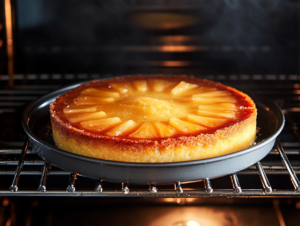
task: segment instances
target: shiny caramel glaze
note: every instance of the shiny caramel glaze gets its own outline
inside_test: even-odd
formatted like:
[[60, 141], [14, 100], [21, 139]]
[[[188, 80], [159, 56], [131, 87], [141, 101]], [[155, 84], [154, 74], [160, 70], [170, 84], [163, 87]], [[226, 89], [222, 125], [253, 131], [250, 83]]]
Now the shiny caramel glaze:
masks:
[[[119, 116], [122, 113], [119, 111], [127, 111], [132, 109], [133, 115], [127, 115], [119, 118], [123, 121], [133, 120], [140, 124], [146, 121], [160, 121], [167, 124], [170, 118], [174, 117], [174, 113], [181, 120], [185, 120], [188, 115], [197, 115], [197, 103], [192, 103], [186, 100], [186, 96], [183, 95], [174, 97], [176, 103], [167, 104], [168, 98], [168, 93], [172, 87], [163, 93], [154, 92], [150, 90], [147, 94], [136, 92], [132, 94], [121, 94], [120, 100], [115, 101], [111, 103], [101, 103], [97, 104], [97, 108], [107, 114], [106, 118]], [[222, 91], [226, 90], [237, 100], [236, 107], [238, 111], [235, 112], [235, 117], [227, 119], [226, 122], [219, 126], [212, 128], [208, 128], [201, 132], [209, 133], [213, 133], [217, 130], [230, 126], [240, 121], [247, 119], [255, 110], [254, 104], [248, 96], [232, 88], [224, 86], [219, 83], [214, 83], [210, 81], [185, 77], [174, 77], [163, 77], [163, 79], [170, 80], [176, 84], [179, 82], [184, 81], [196, 84], [202, 87], [215, 88]], [[101, 90], [111, 90], [108, 88], [110, 83], [122, 83], [125, 78], [126, 82], [143, 80], [148, 79], [144, 76], [142, 77], [131, 77], [100, 81], [93, 81], [92, 83], [84, 84], [75, 89], [68, 92], [63, 95], [59, 96], [51, 106], [53, 112], [65, 126], [71, 126], [79, 130], [83, 130], [84, 129], [79, 122], [71, 123], [67, 117], [71, 115], [64, 114], [63, 109], [73, 104], [75, 99], [79, 96], [82, 91], [92, 87]], [[138, 104], [141, 102], [146, 105], [146, 109], [151, 108], [151, 104], [157, 102], [157, 110], [155, 106], [144, 121], [138, 114], [146, 114], [149, 112], [143, 112], [145, 108], [139, 111], [139, 106], [134, 104]], [[88, 131], [98, 136], [105, 136], [106, 130], [102, 132]], [[178, 133], [171, 137], [179, 137], [185, 134], [178, 131]], [[193, 105], [187, 112], [185, 105]], [[169, 114], [164, 114], [164, 108], [168, 110]], [[122, 139], [130, 137], [126, 135], [121, 137]], [[197, 133], [192, 133], [191, 135], [197, 135]], [[160, 75], [154, 78], [161, 78]], [[129, 139], [135, 139], [133, 136]], [[110, 89], [114, 92], [116, 90]], [[148, 77], [151, 79], [154, 77]], [[132, 95], [134, 99], [131, 98]]]
[[[81, 85], [56, 98], [55, 102], [50, 105], [51, 120], [54, 131], [54, 140], [59, 147], [65, 150], [80, 154], [98, 158], [120, 161], [147, 162], [166, 162], [190, 160], [216, 156], [247, 148], [255, 141], [256, 111], [255, 105], [249, 96], [228, 86], [206, 80], [183, 76], [158, 76], [147, 76], [125, 77], [93, 82]], [[233, 117], [225, 111], [219, 112], [210, 105], [209, 107], [213, 114], [221, 114], [221, 116], [207, 116], [207, 103], [201, 104], [195, 103], [190, 96], [194, 96], [202, 101], [202, 93], [200, 98], [193, 91], [201, 87], [210, 90], [208, 95], [226, 95], [221, 98], [227, 103], [227, 93], [236, 100], [234, 102], [235, 108]], [[104, 102], [97, 105], [97, 111], [95, 116], [91, 114], [85, 115], [79, 112], [80, 118], [68, 113], [68, 106], [75, 106], [74, 104], [89, 88], [94, 88], [108, 93], [102, 93], [105, 97]], [[90, 121], [88, 117], [99, 117], [102, 121], [113, 117], [114, 125], [100, 132], [89, 130], [88, 125]], [[150, 84], [153, 79], [166, 80], [172, 84], [162, 90], [156, 90]], [[202, 117], [217, 118], [217, 122], [213, 128], [194, 121]], [[224, 151], [218, 151], [210, 147], [221, 147], [220, 141], [229, 139], [235, 137], [243, 142], [234, 146], [234, 139], [225, 145]], [[174, 89], [181, 82], [197, 85], [186, 92], [180, 93]], [[199, 131], [193, 132], [180, 131], [180, 126], [185, 123], [194, 124]], [[131, 128], [129, 132], [116, 136], [115, 128], [123, 123]], [[119, 87], [112, 87], [112, 84], [123, 84], [131, 86], [132, 93], [123, 93]], [[147, 81], [148, 91], [143, 90], [143, 82], [138, 82], [141, 85], [132, 87], [137, 81]], [[72, 151], [68, 148], [72, 142], [84, 147], [83, 150], [72, 147]], [[193, 156], [193, 152], [187, 155], [187, 148], [196, 152], [201, 149], [202, 154]], [[145, 135], [143, 131], [153, 131], [156, 137]], [[177, 157], [169, 157], [172, 151], [177, 150]], [[149, 115], [144, 105], [153, 107]], [[123, 110], [131, 113], [123, 115], [117, 112]], [[146, 157], [141, 157], [141, 152], [147, 152]], [[142, 111], [133, 104], [142, 105]], [[171, 113], [163, 113], [164, 107]], [[202, 152], [211, 149], [211, 154]], [[85, 107], [95, 107], [88, 103]], [[244, 136], [245, 130], [249, 135]], [[135, 114], [145, 115], [141, 117]], [[220, 107], [217, 102], [216, 108]], [[174, 96], [174, 100], [169, 99]], [[143, 122], [143, 117], [147, 119]], [[156, 102], [159, 104], [151, 104]]]

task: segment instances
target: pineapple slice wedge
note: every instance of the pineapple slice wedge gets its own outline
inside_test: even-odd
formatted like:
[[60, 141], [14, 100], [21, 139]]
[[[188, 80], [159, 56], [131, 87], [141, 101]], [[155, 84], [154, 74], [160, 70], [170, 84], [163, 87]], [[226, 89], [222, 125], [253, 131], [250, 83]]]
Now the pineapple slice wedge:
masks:
[[170, 86], [175, 86], [175, 84], [177, 83], [168, 81], [161, 79], [150, 79], [148, 80], [151, 87], [153, 91], [157, 92], [161, 92], [165, 90], [167, 88], [172, 87]]
[[133, 131], [137, 129], [138, 125], [138, 123], [137, 123], [132, 120], [129, 120], [113, 128], [106, 133], [106, 135], [111, 136], [123, 136], [133, 132]]
[[125, 82], [123, 83], [109, 83], [109, 87], [114, 89], [115, 90], [116, 90], [121, 93], [127, 93], [132, 92], [132, 83], [130, 82]]
[[194, 89], [198, 87], [198, 85], [189, 83], [182, 81], [179, 84], [171, 90], [171, 93], [174, 95], [178, 95], [183, 93], [189, 90]]
[[74, 99], [75, 104], [80, 105], [95, 105], [99, 104], [108, 103], [114, 102], [114, 98], [110, 97], [104, 97], [106, 98], [100, 97], [98, 97], [88, 96], [81, 95]]
[[224, 118], [231, 119], [235, 118], [235, 112], [221, 112], [219, 111], [215, 112], [202, 110], [198, 110], [198, 115], [203, 116], [211, 117], [220, 118]]
[[216, 97], [231, 96], [231, 93], [227, 91], [214, 91], [210, 92], [205, 92], [197, 94], [192, 95], [193, 99], [195, 97]]
[[237, 109], [235, 104], [229, 103], [219, 103], [221, 104], [205, 105], [199, 105], [198, 109], [201, 110], [203, 110], [215, 112], [226, 111], [226, 112], [229, 111], [229, 112], [236, 111]]
[[83, 106], [72, 105], [68, 106], [64, 108], [63, 109], [63, 113], [66, 114], [74, 114], [83, 113], [96, 112], [97, 110], [97, 106]]
[[133, 81], [133, 84], [137, 91], [142, 92], [146, 92], [148, 88], [147, 85], [147, 81], [145, 80], [136, 80], [138, 81]]
[[89, 88], [84, 90], [80, 93], [83, 95], [93, 96], [106, 97], [119, 98], [120, 96], [121, 95], [117, 92], [109, 91], [105, 91], [93, 88]]
[[225, 97], [194, 97], [192, 96], [193, 103], [194, 102], [201, 104], [208, 104], [225, 103], [223, 102], [230, 103], [235, 103], [238, 101], [233, 97], [229, 96]]
[[180, 132], [186, 134], [192, 134], [198, 132], [207, 130], [207, 128], [202, 126], [197, 125], [192, 123], [181, 120], [177, 118], [171, 118], [169, 122], [171, 126], [178, 130]]
[[91, 120], [103, 118], [107, 116], [108, 115], [104, 112], [103, 111], [99, 112], [87, 113], [76, 115], [72, 115], [66, 118], [70, 121], [68, 122], [74, 123], [78, 123], [78, 122]]
[[138, 138], [150, 139], [153, 138], [158, 138], [159, 136], [154, 126], [151, 122], [144, 122], [139, 129], [138, 129], [134, 132], [129, 135], [129, 137]]
[[108, 130], [122, 123], [119, 117], [112, 117], [114, 118], [109, 118], [93, 120], [81, 122], [80, 125], [85, 129], [89, 131], [96, 132], [102, 132], [106, 130]]
[[177, 134], [179, 133], [174, 129], [174, 128], [169, 125], [167, 125], [161, 122], [154, 122], [153, 124], [157, 132], [159, 137], [161, 138], [165, 138], [172, 137]]
[[217, 88], [211, 87], [201, 87], [193, 89], [187, 91], [182, 94], [184, 96], [189, 96], [197, 94], [206, 92], [210, 92], [217, 91]]
[[200, 116], [192, 115], [188, 115], [187, 120], [188, 121], [192, 123], [194, 123], [203, 126], [211, 128], [214, 128], [222, 125], [228, 121], [227, 119], [217, 118], [213, 118]]

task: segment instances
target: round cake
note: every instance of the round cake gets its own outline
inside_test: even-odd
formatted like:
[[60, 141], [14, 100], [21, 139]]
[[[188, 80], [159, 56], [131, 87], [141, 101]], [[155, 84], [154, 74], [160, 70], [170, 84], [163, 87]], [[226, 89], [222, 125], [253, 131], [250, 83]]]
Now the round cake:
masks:
[[54, 142], [58, 148], [73, 153], [100, 159], [127, 162], [175, 162], [205, 159], [223, 155], [242, 150], [249, 147], [254, 143], [256, 136], [256, 121], [257, 111], [254, 103], [249, 96], [233, 88], [207, 80], [184, 76], [144, 76], [124, 77], [90, 82], [81, 85], [58, 97], [50, 106], [50, 112]]

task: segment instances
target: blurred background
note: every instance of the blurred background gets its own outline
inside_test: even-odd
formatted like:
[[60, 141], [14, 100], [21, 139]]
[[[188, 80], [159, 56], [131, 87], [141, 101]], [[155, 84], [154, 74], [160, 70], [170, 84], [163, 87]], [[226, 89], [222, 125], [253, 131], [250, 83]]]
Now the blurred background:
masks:
[[[201, 0], [87, 0], [5, 0], [1, 2], [11, 2], [12, 12], [12, 25], [13, 47], [12, 56], [14, 73], [89, 73], [132, 74], [141, 73], [221, 74], [291, 74], [299, 72], [299, 0], [213, 0], [209, 1]], [[1, 74], [8, 74], [7, 62], [1, 64]], [[0, 35], [5, 36], [3, 28]]]

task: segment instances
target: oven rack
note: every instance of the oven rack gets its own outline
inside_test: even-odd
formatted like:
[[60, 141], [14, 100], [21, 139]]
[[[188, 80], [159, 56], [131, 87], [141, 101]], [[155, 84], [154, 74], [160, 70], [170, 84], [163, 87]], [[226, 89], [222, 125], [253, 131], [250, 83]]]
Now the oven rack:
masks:
[[[216, 179], [212, 179], [208, 178], [202, 182], [184, 183], [178, 182], [173, 185], [158, 185], [152, 184], [140, 186], [133, 185], [126, 183], [119, 184], [109, 183], [104, 181], [92, 180], [94, 185], [82, 188], [76, 184], [76, 179], [84, 178], [74, 172], [68, 172], [58, 169], [37, 156], [35, 152], [31, 149], [27, 137], [24, 143], [21, 141], [0, 141], [0, 154], [1, 158], [0, 163], [0, 177], [9, 177], [11, 186], [0, 187], [0, 196], [27, 196], [50, 197], [143, 197], [176, 198], [216, 197], [239, 198], [259, 198], [300, 197], [300, 184], [297, 174], [300, 174], [299, 154], [300, 152], [300, 136], [297, 127], [297, 123], [291, 115], [299, 115], [300, 111], [299, 98], [299, 91], [298, 76], [296, 75], [222, 75], [206, 76], [206, 78], [222, 82], [232, 82], [239, 85], [242, 82], [247, 82], [246, 86], [272, 98], [282, 107], [286, 120], [286, 126], [297, 139], [292, 141], [277, 138], [273, 149], [266, 157], [278, 157], [283, 165], [275, 164], [271, 161], [261, 161], [250, 167], [234, 174], [223, 177], [231, 184], [230, 188], [224, 188], [221, 186], [214, 186]], [[72, 79], [92, 79], [98, 77], [106, 77], [108, 76], [90, 75], [58, 75], [15, 75], [14, 81], [34, 81], [36, 84], [24, 85], [13, 84], [13, 89], [8, 89], [0, 90], [0, 98], [2, 93], [15, 101], [8, 102], [9, 107], [4, 106], [0, 106], [0, 112], [7, 114], [11, 114], [19, 111], [15, 98], [23, 98], [23, 102], [34, 99], [39, 96], [59, 87], [57, 81], [62, 80], [66, 82]], [[240, 185], [240, 177], [258, 176], [260, 180], [260, 186], [248, 186], [244, 187]], [[283, 181], [288, 186], [279, 189], [270, 182], [269, 178], [273, 176], [284, 176], [289, 177], [289, 181]], [[62, 186], [53, 187], [47, 186], [47, 178], [51, 177], [64, 177], [66, 186], [62, 188]], [[32, 176], [39, 177], [39, 183], [30, 187], [19, 185], [19, 181], [24, 177], [30, 177]], [[11, 76], [2, 76], [0, 80], [4, 81], [11, 82]], [[20, 156], [20, 159], [12, 158], [2, 158], [7, 155], [12, 156]], [[288, 160], [292, 157], [296, 157], [292, 161]], [[15, 148], [20, 146], [23, 145], [23, 148]], [[279, 84], [280, 80], [285, 82]], [[44, 81], [48, 81], [46, 86]], [[17, 95], [7, 95], [17, 93]]]
[[[128, 183], [122, 183], [119, 190], [105, 190], [102, 181], [95, 180], [95, 186], [93, 190], [76, 191], [76, 181], [78, 174], [59, 170], [53, 171], [51, 169], [51, 164], [41, 160], [34, 163], [36, 164], [43, 165], [42, 171], [22, 171], [24, 163], [29, 165], [32, 163], [24, 161], [29, 144], [28, 139], [25, 141], [17, 167], [16, 171], [4, 171], [0, 172], [0, 175], [10, 175], [14, 173], [14, 178], [12, 184], [9, 189], [0, 191], [0, 195], [5, 196], [60, 196], [64, 197], [68, 196], [75, 197], [136, 197], [185, 198], [208, 197], [225, 197], [229, 198], [236, 197], [244, 198], [249, 197], [283, 197], [287, 196], [292, 197], [300, 197], [300, 182], [296, 174], [300, 174], [300, 167], [295, 167], [293, 168], [278, 138], [277, 139], [272, 152], [278, 153], [280, 156], [283, 163], [284, 167], [264, 166], [258, 161], [255, 165], [230, 176], [232, 184], [232, 189], [214, 189], [211, 184], [211, 181], [208, 177], [204, 182], [204, 188], [195, 190], [184, 190], [181, 182], [174, 183], [174, 189], [164, 189], [160, 191], [155, 184], [150, 184], [148, 189], [131, 191], [130, 187]], [[272, 188], [267, 176], [269, 174], [277, 175], [284, 174], [288, 174], [295, 189], [285, 190], [277, 190]], [[69, 184], [65, 190], [60, 190], [50, 191], [46, 189], [47, 175], [69, 175]], [[262, 184], [262, 189], [242, 189], [239, 182], [238, 175], [250, 175], [252, 174], [258, 174]], [[21, 175], [40, 175], [40, 182], [38, 188], [35, 190], [19, 190], [18, 186], [18, 182]]]

